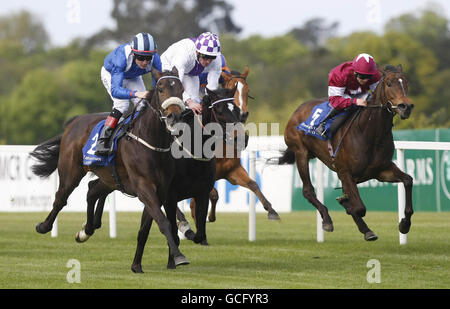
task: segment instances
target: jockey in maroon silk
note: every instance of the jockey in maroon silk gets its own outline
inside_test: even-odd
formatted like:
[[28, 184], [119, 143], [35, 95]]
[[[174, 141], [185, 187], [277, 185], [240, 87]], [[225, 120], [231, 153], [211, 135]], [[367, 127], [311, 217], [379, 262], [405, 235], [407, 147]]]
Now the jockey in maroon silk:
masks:
[[329, 74], [328, 90], [329, 102], [331, 109], [328, 114], [315, 130], [317, 134], [324, 135], [325, 121], [335, 116], [344, 109], [352, 105], [363, 106], [367, 106], [366, 98], [370, 91], [374, 91], [381, 77], [376, 67], [376, 63], [371, 55], [362, 52], [352, 61], [345, 62], [331, 70]]

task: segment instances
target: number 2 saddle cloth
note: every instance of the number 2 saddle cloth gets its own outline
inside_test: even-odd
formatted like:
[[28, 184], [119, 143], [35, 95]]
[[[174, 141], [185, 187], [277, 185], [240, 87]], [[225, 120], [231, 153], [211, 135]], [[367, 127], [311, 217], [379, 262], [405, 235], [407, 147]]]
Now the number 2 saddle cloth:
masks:
[[[99, 156], [95, 155], [98, 139], [106, 121], [106, 119], [99, 122], [93, 129], [85, 145], [82, 150], [83, 156], [83, 165], [90, 166], [94, 165], [97, 166], [103, 166], [114, 165], [117, 148], [118, 141], [124, 134], [123, 130], [124, 126], [130, 123], [132, 115], [130, 115], [121, 121], [113, 133], [111, 139], [111, 149], [108, 155], [103, 156]], [[136, 118], [139, 112], [136, 112], [133, 119], [137, 119]]]

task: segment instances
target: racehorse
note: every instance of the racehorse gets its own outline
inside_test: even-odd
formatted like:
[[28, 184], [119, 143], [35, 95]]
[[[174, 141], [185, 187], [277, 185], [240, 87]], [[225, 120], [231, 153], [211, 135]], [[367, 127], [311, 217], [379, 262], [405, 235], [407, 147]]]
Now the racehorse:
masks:
[[[208, 210], [209, 194], [214, 185], [215, 177], [214, 148], [209, 154], [205, 153], [201, 156], [196, 156], [193, 150], [195, 142], [200, 140], [203, 150], [212, 136], [209, 126], [213, 124], [220, 125], [222, 133], [221, 141], [228, 144], [235, 144], [237, 137], [233, 134], [228, 134], [226, 124], [243, 125], [239, 122], [240, 116], [240, 109], [232, 103], [235, 89], [219, 89], [215, 91], [207, 90], [207, 95], [203, 96], [201, 118], [190, 110], [183, 114], [182, 121], [190, 128], [189, 132], [195, 132], [195, 126], [199, 124], [203, 130], [203, 138], [199, 140], [198, 135], [191, 134], [191, 147], [182, 147], [183, 157], [175, 160], [175, 174], [171, 183], [164, 206], [172, 228], [173, 237], [179, 242], [177, 231], [176, 218], [177, 202], [189, 198], [195, 198], [196, 202], [195, 214], [197, 231], [192, 240], [196, 243], [207, 244], [206, 233], [206, 219]], [[138, 235], [138, 242], [132, 270], [137, 273], [143, 273], [141, 262], [144, 249], [152, 223], [152, 219], [147, 212], [142, 213], [141, 226]]]
[[[39, 145], [30, 155], [39, 161], [31, 167], [34, 173], [42, 177], [47, 177], [58, 168], [59, 184], [52, 210], [45, 221], [36, 226], [37, 232], [44, 234], [51, 230], [54, 221], [58, 213], [67, 203], [67, 199], [88, 171], [95, 173], [99, 178], [89, 183], [89, 191], [87, 197], [88, 209], [93, 208], [98, 197], [105, 197], [111, 192], [118, 189], [127, 194], [137, 196], [145, 206], [144, 211], [157, 222], [161, 231], [167, 239], [169, 250], [169, 260], [168, 267], [174, 268], [178, 265], [190, 264], [188, 260], [180, 251], [173, 235], [169, 220], [162, 212], [160, 207], [166, 195], [175, 170], [175, 162], [169, 151], [172, 139], [170, 128], [179, 121], [184, 105], [182, 101], [183, 87], [179, 78], [177, 69], [173, 68], [171, 72], [165, 72], [161, 73], [156, 70], [152, 70], [152, 74], [157, 81], [155, 87], [151, 92], [150, 101], [144, 100], [145, 106], [136, 118], [130, 132], [137, 139], [127, 139], [123, 138], [118, 141], [115, 163], [116, 173], [112, 173], [108, 167], [88, 166], [83, 165], [83, 159], [82, 148], [86, 143], [94, 126], [100, 121], [106, 118], [106, 114], [91, 114], [74, 117], [66, 123], [63, 134]], [[86, 226], [83, 232], [93, 234], [93, 219], [88, 210], [88, 216]]]
[[332, 232], [334, 228], [327, 208], [317, 198], [311, 183], [308, 165], [309, 160], [316, 157], [337, 174], [342, 183], [343, 196], [337, 199], [346, 210], [347, 214], [351, 215], [360, 231], [368, 241], [377, 239], [376, 234], [370, 230], [362, 218], [366, 214], [366, 209], [359, 195], [357, 184], [373, 179], [383, 182], [402, 182], [405, 188], [406, 195], [405, 216], [399, 224], [399, 231], [404, 234], [409, 232], [411, 224], [411, 217], [413, 213], [412, 198], [413, 178], [400, 170], [392, 161], [393, 154], [395, 149], [392, 135], [393, 117], [397, 114], [403, 119], [408, 118], [414, 106], [408, 96], [408, 86], [407, 81], [403, 74], [401, 65], [396, 67], [388, 66], [380, 70], [382, 76], [376, 89], [371, 97], [367, 99], [368, 103], [367, 107], [361, 108], [348, 118], [344, 123], [335, 133], [330, 142], [334, 150], [338, 148], [337, 155], [333, 157], [327, 146], [327, 142], [305, 134], [296, 128], [299, 124], [306, 120], [315, 106], [325, 101], [315, 100], [306, 102], [300, 105], [290, 118], [285, 129], [284, 136], [287, 149], [279, 160], [278, 164], [291, 163], [296, 163], [299, 174], [303, 182], [303, 195], [320, 213], [323, 221], [322, 228], [326, 231]]
[[[215, 158], [216, 168], [216, 180], [224, 179], [228, 180], [231, 184], [245, 187], [253, 191], [263, 205], [264, 209], [268, 211], [268, 218], [271, 220], [279, 220], [279, 216], [270, 203], [262, 193], [256, 181], [252, 180], [245, 169], [241, 165], [240, 159], [235, 150], [235, 157], [227, 157], [221, 154]], [[248, 98], [252, 98], [249, 94], [249, 87], [246, 80], [250, 70], [246, 66], [244, 73], [240, 73], [232, 70], [231, 75], [223, 71], [221, 75], [224, 81], [224, 88], [230, 89], [237, 88], [234, 97], [234, 102], [241, 110], [240, 122], [245, 123], [249, 114], [247, 106]], [[210, 194], [211, 207], [208, 218], [209, 222], [214, 222], [216, 219], [216, 207], [219, 196], [217, 190], [213, 188]], [[195, 221], [195, 199], [191, 199], [190, 208]], [[186, 222], [184, 214], [178, 209], [177, 216], [180, 221]], [[227, 145], [224, 145], [224, 150]], [[189, 239], [193, 236], [188, 236]]]

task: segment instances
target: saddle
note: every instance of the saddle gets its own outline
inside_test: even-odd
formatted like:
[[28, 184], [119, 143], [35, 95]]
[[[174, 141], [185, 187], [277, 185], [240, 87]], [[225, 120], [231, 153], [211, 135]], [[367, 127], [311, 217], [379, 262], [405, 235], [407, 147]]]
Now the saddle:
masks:
[[349, 116], [354, 111], [353, 106], [349, 108], [345, 109], [340, 113], [332, 118], [328, 119], [325, 124], [325, 128], [326, 132], [325, 136], [319, 135], [315, 130], [326, 116], [331, 108], [329, 100], [314, 107], [308, 119], [297, 126], [298, 130], [305, 132], [305, 134], [313, 136], [322, 140], [331, 140], [334, 134], [341, 125], [346, 121]]
[[118, 140], [124, 136], [130, 129], [132, 124], [132, 118], [134, 121], [140, 112], [136, 111], [128, 114], [120, 120], [118, 124], [114, 130], [111, 137], [111, 147], [108, 156], [99, 156], [95, 155], [96, 148], [98, 139], [106, 120], [107, 119], [102, 120], [95, 126], [91, 132], [90, 136], [82, 150], [83, 154], [83, 165], [90, 166], [94, 165], [97, 166], [103, 166], [114, 165], [115, 155], [116, 157], [117, 146]]

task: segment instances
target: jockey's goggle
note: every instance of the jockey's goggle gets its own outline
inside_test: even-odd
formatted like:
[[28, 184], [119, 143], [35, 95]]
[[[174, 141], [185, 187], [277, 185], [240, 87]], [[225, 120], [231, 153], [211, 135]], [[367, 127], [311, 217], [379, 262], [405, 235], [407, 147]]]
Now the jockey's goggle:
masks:
[[373, 75], [369, 74], [366, 74], [356, 73], [358, 75], [356, 76], [363, 80], [371, 79]]
[[152, 61], [153, 55], [141, 55], [135, 54], [135, 58], [140, 61], [149, 61], [150, 63], [151, 59]]
[[216, 56], [207, 55], [199, 53], [199, 57], [203, 58], [204, 59], [208, 59], [212, 60], [216, 59]]

